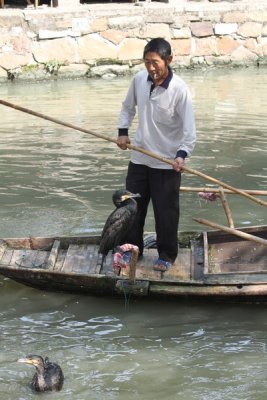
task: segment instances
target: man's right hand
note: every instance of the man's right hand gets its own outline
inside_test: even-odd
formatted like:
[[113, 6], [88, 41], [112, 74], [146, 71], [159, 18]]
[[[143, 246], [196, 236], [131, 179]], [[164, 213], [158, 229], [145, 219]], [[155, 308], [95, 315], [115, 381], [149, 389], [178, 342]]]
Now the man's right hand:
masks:
[[117, 141], [117, 146], [121, 148], [122, 150], [126, 150], [127, 148], [127, 144], [130, 144], [130, 140], [128, 136], [118, 136]]

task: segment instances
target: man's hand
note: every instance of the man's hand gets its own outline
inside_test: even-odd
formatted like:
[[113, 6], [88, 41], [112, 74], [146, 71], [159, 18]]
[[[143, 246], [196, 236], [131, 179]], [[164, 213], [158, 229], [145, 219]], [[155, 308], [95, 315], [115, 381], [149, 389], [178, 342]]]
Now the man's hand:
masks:
[[181, 157], [177, 157], [174, 161], [173, 165], [173, 169], [177, 172], [183, 172], [183, 168], [185, 164], [185, 160]]
[[121, 148], [122, 150], [126, 150], [127, 148], [127, 144], [130, 144], [130, 140], [128, 136], [118, 136], [117, 141], [117, 146]]

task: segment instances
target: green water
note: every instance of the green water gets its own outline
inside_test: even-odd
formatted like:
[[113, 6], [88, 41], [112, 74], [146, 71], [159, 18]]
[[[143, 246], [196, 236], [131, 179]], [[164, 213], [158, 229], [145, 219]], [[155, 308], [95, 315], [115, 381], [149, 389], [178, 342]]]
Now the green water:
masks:
[[[266, 400], [267, 338], [266, 304], [243, 304], [208, 301], [204, 303], [186, 299], [169, 302], [163, 300], [131, 299], [127, 308], [124, 299], [111, 299], [43, 292], [22, 286], [4, 278], [0, 278], [1, 303], [0, 308], [0, 394], [7, 400], [40, 399], [29, 389], [28, 384], [34, 372], [32, 367], [14, 362], [19, 358], [32, 353], [46, 355], [61, 364], [65, 375], [64, 389], [48, 398], [79, 400], [177, 399], [182, 400]], [[130, 153], [121, 151], [113, 144], [1, 106], [0, 111], [0, 201], [1, 237], [9, 236], [99, 233], [112, 208], [111, 195], [114, 189], [123, 186]], [[187, 165], [239, 188], [267, 190], [267, 115], [267, 70], [242, 70], [183, 72], [182, 76], [192, 88], [198, 131], [197, 147]], [[0, 85], [0, 97], [6, 100], [105, 135], [116, 137], [118, 112], [129, 83], [129, 78], [109, 81], [97, 80]], [[203, 229], [191, 219], [196, 216], [227, 224], [220, 202], [206, 203], [194, 193], [183, 193], [180, 229]], [[237, 226], [266, 224], [266, 209], [238, 195], [228, 195], [228, 200]], [[206, 181], [184, 173], [183, 186], [203, 186]], [[150, 210], [147, 222], [147, 230], [154, 230], [153, 214]]]

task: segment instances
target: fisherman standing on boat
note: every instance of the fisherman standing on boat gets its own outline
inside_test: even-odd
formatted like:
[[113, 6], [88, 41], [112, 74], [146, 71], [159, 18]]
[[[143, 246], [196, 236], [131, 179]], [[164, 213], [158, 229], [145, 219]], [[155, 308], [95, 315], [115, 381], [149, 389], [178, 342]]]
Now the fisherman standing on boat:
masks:
[[181, 178], [185, 158], [191, 154], [194, 148], [196, 139], [195, 122], [191, 96], [189, 89], [184, 81], [174, 73], [170, 67], [172, 60], [171, 45], [162, 38], [156, 38], [148, 42], [144, 49], [143, 57], [146, 68], [135, 75], [132, 81], [120, 112], [117, 144], [121, 149], [125, 150], [130, 142], [128, 132], [136, 112], [136, 107], [138, 112], [138, 125], [134, 139], [133, 144], [174, 161], [172, 166], [163, 162], [136, 151], [132, 151], [126, 179], [126, 190], [142, 195], [138, 200], [138, 211], [134, 226], [126, 241], [138, 246], [141, 255], [143, 251], [143, 234], [148, 205], [151, 198], [153, 205], [157, 238], [157, 245], [159, 257], [154, 266], [154, 270], [165, 271], [170, 268], [177, 256], [178, 248], [179, 197]]

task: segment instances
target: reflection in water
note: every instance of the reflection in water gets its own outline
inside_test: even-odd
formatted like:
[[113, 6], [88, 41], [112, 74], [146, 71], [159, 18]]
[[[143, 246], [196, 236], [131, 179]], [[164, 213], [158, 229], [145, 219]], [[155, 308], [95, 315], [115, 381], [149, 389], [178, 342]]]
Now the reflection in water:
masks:
[[[1, 204], [2, 236], [61, 234], [84, 234], [101, 231], [104, 222], [112, 207], [111, 194], [114, 190], [123, 186], [130, 152], [119, 150], [113, 143], [1, 106], [0, 110], [1, 124], [0, 132]], [[252, 189], [266, 189], [267, 176], [266, 171], [266, 90], [267, 78], [264, 70], [252, 70], [182, 73], [192, 89], [197, 119], [198, 139], [196, 149], [188, 165], [237, 187]], [[87, 129], [116, 138], [118, 112], [131, 78], [110, 81], [96, 80], [65, 82], [50, 82], [28, 85], [26, 94], [24, 85], [7, 85], [2, 88], [2, 96], [9, 101]], [[225, 224], [225, 217], [220, 204], [206, 204], [194, 194], [187, 193], [182, 196], [181, 230], [203, 228], [192, 221], [192, 216], [211, 217], [219, 223]], [[263, 208], [239, 196], [229, 196], [230, 205], [233, 209], [236, 225], [255, 225], [263, 223], [264, 212]], [[184, 174], [183, 186], [204, 186], [207, 182], [198, 177]], [[147, 220], [147, 230], [154, 231], [153, 215], [151, 211]]]
[[[211, 301], [204, 303], [181, 300], [174, 301], [139, 299], [110, 299], [42, 292], [25, 287], [0, 277], [1, 298], [0, 317], [1, 350], [0, 355], [0, 386], [1, 398], [27, 400], [37, 398], [28, 385], [33, 373], [32, 368], [15, 363], [17, 359], [31, 353], [46, 355], [61, 364], [65, 375], [63, 391], [52, 395], [56, 399], [85, 400], [172, 399], [187, 400], [260, 400], [266, 398], [266, 341], [266, 304], [224, 304]], [[99, 232], [112, 207], [111, 196], [113, 190], [123, 186], [129, 153], [118, 150], [115, 145], [101, 140], [1, 106], [0, 111], [0, 200], [1, 236], [11, 236], [59, 234], [83, 234]], [[267, 76], [264, 70], [244, 70], [181, 73], [192, 89], [195, 104], [198, 132], [198, 143], [189, 165], [235, 186], [253, 189], [266, 189], [267, 178], [266, 161], [266, 113], [267, 105], [266, 92]], [[130, 79], [108, 81], [101, 80], [54, 82], [27, 85], [19, 84], [1, 85], [2, 97], [9, 101], [97, 132], [116, 137], [117, 116]], [[206, 204], [194, 194], [182, 194], [181, 229], [202, 229], [192, 221], [192, 216], [198, 216], [225, 224], [225, 216], [219, 203]], [[265, 223], [266, 209], [238, 196], [228, 196], [236, 224], [240, 225]], [[184, 175], [183, 186], [202, 186], [205, 182], [194, 176]], [[147, 230], [153, 230], [153, 217], [151, 212], [147, 222]]]

